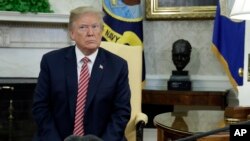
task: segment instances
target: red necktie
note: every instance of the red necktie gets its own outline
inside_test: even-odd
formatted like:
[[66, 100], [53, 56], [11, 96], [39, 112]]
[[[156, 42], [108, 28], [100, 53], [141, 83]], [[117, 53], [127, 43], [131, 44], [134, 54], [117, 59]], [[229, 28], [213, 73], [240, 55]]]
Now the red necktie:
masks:
[[88, 64], [89, 60], [87, 57], [85, 57], [81, 60], [83, 60], [83, 64], [81, 69], [79, 82], [78, 85], [78, 90], [77, 101], [75, 115], [74, 131], [74, 135], [81, 136], [85, 135], [84, 134], [84, 125], [83, 127], [84, 121], [84, 115], [85, 105], [86, 101], [87, 93], [89, 78], [89, 72], [87, 64]]

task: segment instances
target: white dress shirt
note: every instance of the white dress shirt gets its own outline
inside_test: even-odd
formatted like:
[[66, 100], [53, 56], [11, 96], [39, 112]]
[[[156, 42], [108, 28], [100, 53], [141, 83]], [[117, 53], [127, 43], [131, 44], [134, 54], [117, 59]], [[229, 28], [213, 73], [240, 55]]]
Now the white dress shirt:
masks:
[[[81, 68], [83, 64], [83, 61], [82, 60], [85, 56], [80, 50], [77, 46], [75, 46], [76, 60], [77, 58], [76, 62], [77, 60], [77, 68], [78, 80], [79, 82]], [[98, 52], [98, 48], [95, 52], [88, 56], [85, 57], [88, 57], [90, 61], [88, 63], [89, 74], [91, 77], [91, 74], [93, 66], [94, 63]]]

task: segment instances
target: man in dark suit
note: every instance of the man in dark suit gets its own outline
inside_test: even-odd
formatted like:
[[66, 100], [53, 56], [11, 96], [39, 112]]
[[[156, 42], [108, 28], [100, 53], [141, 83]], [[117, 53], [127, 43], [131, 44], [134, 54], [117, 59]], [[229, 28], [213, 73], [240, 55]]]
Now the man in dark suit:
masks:
[[[106, 141], [121, 141], [126, 140], [124, 134], [127, 122], [130, 118], [131, 107], [130, 106], [130, 90], [128, 82], [128, 69], [127, 62], [123, 59], [99, 47], [101, 42], [103, 27], [103, 14], [99, 11], [91, 7], [79, 7], [71, 11], [69, 21], [69, 32], [71, 39], [77, 44], [47, 53], [42, 57], [37, 85], [34, 95], [34, 99], [32, 111], [35, 120], [38, 126], [38, 130], [34, 138], [34, 141], [62, 141], [70, 135], [75, 134], [76, 123], [75, 122], [76, 108], [78, 104], [78, 87], [82, 65], [87, 63], [88, 73], [88, 79], [85, 106], [79, 111], [83, 111], [83, 117], [80, 117], [83, 127], [81, 136], [91, 134], [96, 136]], [[88, 57], [88, 62], [84, 63], [81, 59], [85, 57]]]

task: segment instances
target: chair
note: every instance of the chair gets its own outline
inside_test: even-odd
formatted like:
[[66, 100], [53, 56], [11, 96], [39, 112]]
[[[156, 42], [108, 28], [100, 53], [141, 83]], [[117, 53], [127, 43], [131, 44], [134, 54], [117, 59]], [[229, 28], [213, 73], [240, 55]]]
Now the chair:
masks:
[[146, 124], [148, 119], [147, 115], [141, 112], [142, 86], [142, 81], [141, 83], [142, 77], [142, 47], [140, 46], [131, 46], [110, 42], [105, 42], [103, 41], [100, 46], [105, 49], [123, 58], [127, 61], [128, 65], [129, 73], [129, 81], [131, 92], [131, 101], [130, 99], [131, 105], [131, 117], [126, 127], [125, 131], [125, 135], [128, 141], [142, 141], [143, 139], [143, 128], [144, 128]]

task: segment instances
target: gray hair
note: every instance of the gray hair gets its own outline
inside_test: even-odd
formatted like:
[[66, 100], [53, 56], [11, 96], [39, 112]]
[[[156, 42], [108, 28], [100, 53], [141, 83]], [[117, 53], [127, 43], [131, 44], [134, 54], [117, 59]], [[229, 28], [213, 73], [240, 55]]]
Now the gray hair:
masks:
[[74, 9], [73, 8], [70, 12], [69, 20], [68, 29], [71, 30], [73, 25], [73, 22], [77, 19], [82, 15], [89, 13], [91, 13], [95, 14], [99, 17], [101, 28], [103, 28], [103, 18], [105, 14], [101, 11], [91, 6], [82, 6], [78, 7]]
[[71, 135], [64, 139], [64, 141], [104, 141], [98, 137], [94, 135], [92, 135], [88, 134], [90, 135], [81, 136]]

